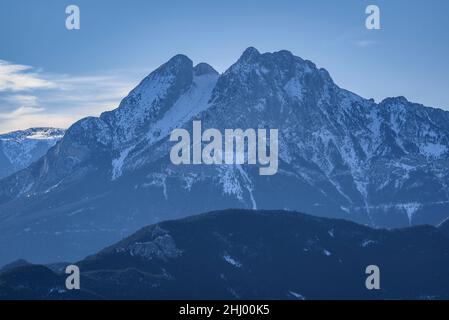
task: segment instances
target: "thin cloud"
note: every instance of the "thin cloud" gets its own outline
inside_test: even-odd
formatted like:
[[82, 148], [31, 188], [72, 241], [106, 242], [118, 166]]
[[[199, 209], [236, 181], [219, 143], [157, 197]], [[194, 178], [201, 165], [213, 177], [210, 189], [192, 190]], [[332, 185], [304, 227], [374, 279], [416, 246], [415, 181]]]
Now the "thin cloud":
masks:
[[39, 71], [30, 66], [15, 64], [0, 60], [0, 132], [5, 132], [39, 126], [66, 128], [81, 118], [88, 116], [97, 116], [105, 111], [115, 109], [132, 88], [146, 75], [141, 71], [131, 71], [123, 70], [109, 71], [102, 74], [86, 74], [82, 75], [52, 74]]
[[14, 131], [18, 130], [22, 130], [34, 127], [47, 127], [64, 128], [68, 128], [72, 124], [77, 121], [81, 117], [74, 115], [68, 114], [64, 114], [40, 112], [41, 113], [30, 113], [21, 115], [20, 117], [10, 118], [6, 121], [2, 121], [0, 117], [0, 134]]
[[13, 95], [9, 95], [4, 97], [0, 97], [0, 99], [4, 101], [4, 102], [12, 105], [16, 105], [23, 106], [23, 105], [28, 106], [33, 106], [37, 105], [37, 97], [32, 95], [27, 95], [15, 94]]
[[0, 113], [0, 119], [15, 119], [22, 116], [31, 115], [45, 111], [45, 109], [40, 107], [28, 107], [24, 106], [16, 109], [10, 112], [4, 112]]
[[0, 112], [0, 134], [18, 130], [27, 129], [33, 127], [46, 127], [67, 128], [83, 116], [80, 114], [76, 114], [56, 113], [50, 112], [44, 108], [35, 106], [36, 107], [20, 107], [9, 112]]
[[14, 91], [12, 92], [39, 89], [46, 89], [55, 87], [54, 83], [46, 79], [40, 74], [34, 70], [31, 66], [16, 64], [6, 61], [0, 59], [0, 91]]

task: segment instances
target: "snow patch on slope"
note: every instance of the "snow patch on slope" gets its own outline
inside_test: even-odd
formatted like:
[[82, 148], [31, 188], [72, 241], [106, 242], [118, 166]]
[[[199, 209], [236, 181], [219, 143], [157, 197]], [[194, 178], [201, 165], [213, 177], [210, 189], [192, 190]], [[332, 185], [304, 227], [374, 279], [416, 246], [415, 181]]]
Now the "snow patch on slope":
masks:
[[295, 78], [289, 80], [284, 87], [285, 92], [291, 97], [298, 99], [300, 101], [304, 100], [303, 99], [302, 86], [299, 79]]
[[232, 265], [233, 266], [237, 268], [239, 268], [243, 265], [240, 262], [233, 258], [229, 255], [224, 255], [223, 257], [225, 261]]
[[165, 113], [164, 117], [155, 123], [151, 128], [147, 136], [150, 143], [154, 143], [169, 135], [173, 129], [182, 127], [186, 123], [192, 119], [201, 112], [206, 110], [210, 106], [209, 102], [214, 88], [218, 79], [218, 74], [205, 74], [200, 76], [194, 76], [193, 83], [190, 89], [176, 101], [176, 103]]
[[133, 148], [134, 147], [129, 147], [121, 151], [119, 157], [113, 160], [112, 163], [112, 180], [115, 180], [121, 176], [124, 163], [125, 160], [128, 155]]
[[441, 157], [443, 155], [448, 152], [448, 148], [445, 145], [437, 143], [426, 143], [428, 144], [421, 145], [420, 148], [420, 152], [426, 156], [428, 157], [437, 158]]

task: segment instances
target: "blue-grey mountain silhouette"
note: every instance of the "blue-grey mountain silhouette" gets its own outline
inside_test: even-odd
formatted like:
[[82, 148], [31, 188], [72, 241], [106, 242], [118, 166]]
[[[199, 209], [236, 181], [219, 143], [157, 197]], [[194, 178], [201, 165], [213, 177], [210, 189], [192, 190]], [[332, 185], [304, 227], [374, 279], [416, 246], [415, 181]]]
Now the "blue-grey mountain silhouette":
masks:
[[[236, 63], [221, 75], [204, 62], [196, 66], [185, 55], [177, 55], [149, 75], [120, 103], [119, 107], [100, 116], [82, 119], [70, 127], [63, 138], [40, 159], [25, 169], [0, 181], [0, 262], [6, 263], [20, 258], [43, 263], [79, 259], [130, 234], [144, 225], [206, 211], [233, 208], [297, 210], [315, 215], [346, 219], [376, 227], [400, 227], [422, 224], [437, 225], [449, 216], [449, 112], [412, 103], [402, 97], [388, 98], [378, 103], [337, 87], [327, 71], [286, 51], [260, 54], [255, 48], [248, 48]], [[191, 130], [192, 120], [201, 120], [203, 128], [216, 128], [222, 131], [227, 128], [275, 128], [279, 130], [279, 170], [275, 176], [259, 176], [257, 167], [241, 165], [173, 165], [168, 157], [173, 143], [168, 140], [171, 130], [182, 127]]]
[[[52, 271], [47, 267], [36, 265], [20, 265], [0, 273], [0, 299], [235, 299], [449, 299], [449, 240], [433, 226], [418, 226], [395, 230], [384, 230], [374, 229], [347, 221], [315, 217], [295, 212], [268, 211], [226, 210], [161, 223], [146, 227], [129, 237], [77, 263], [81, 271], [81, 290], [69, 291], [65, 288], [66, 274], [62, 271]], [[367, 276], [366, 267], [373, 264], [380, 268], [380, 290], [367, 290], [365, 284]]]
[[0, 179], [27, 167], [33, 162], [40, 158], [63, 137], [65, 130], [53, 128], [31, 128], [29, 129], [20, 131], [16, 131], [4, 134], [0, 134]]

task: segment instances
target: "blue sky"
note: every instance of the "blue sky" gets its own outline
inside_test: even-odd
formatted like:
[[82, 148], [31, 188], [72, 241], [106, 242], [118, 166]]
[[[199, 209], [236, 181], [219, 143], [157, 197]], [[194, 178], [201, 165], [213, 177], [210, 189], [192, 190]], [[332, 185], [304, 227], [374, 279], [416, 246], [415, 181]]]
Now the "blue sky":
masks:
[[[286, 49], [327, 69], [337, 84], [367, 98], [381, 100], [385, 97], [402, 95], [413, 101], [449, 110], [449, 0], [389, 0], [385, 1], [343, 0], [279, 0], [275, 1], [251, 0], [186, 0], [182, 1], [130, 0], [126, 1], [98, 0], [0, 0], [0, 133], [35, 126], [53, 126], [66, 127], [82, 117], [115, 108], [119, 102], [145, 75], [177, 53], [185, 53], [196, 63], [206, 61], [221, 72], [235, 62], [246, 47], [253, 46], [262, 52]], [[81, 13], [81, 30], [68, 31], [65, 27], [65, 7], [71, 4], [79, 5]], [[381, 12], [381, 30], [366, 30], [365, 25], [365, 7], [370, 4], [379, 5]]]

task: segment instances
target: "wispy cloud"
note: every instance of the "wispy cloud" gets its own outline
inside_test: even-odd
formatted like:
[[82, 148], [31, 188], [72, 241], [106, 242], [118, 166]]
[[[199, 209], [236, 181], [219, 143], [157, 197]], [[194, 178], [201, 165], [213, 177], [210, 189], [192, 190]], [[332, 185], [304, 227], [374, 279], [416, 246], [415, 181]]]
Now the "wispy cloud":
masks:
[[0, 112], [0, 119], [14, 119], [21, 116], [30, 115], [38, 113], [45, 111], [45, 109], [44, 108], [36, 107], [27, 107], [23, 106], [25, 107], [20, 107], [10, 112]]
[[136, 83], [137, 80], [132, 80], [125, 74], [116, 74], [110, 71], [110, 74], [104, 75], [71, 76], [65, 75], [61, 76], [57, 76], [53, 79], [57, 84], [59, 90], [54, 90], [52, 94], [42, 98], [41, 101], [45, 103], [63, 103], [67, 109], [75, 106], [83, 108], [90, 108], [93, 106], [106, 106], [107, 109], [115, 108], [123, 97], [124, 98]]
[[48, 113], [46, 109], [41, 107], [20, 107], [8, 112], [0, 112], [0, 120], [1, 128], [0, 133], [3, 133], [31, 127], [47, 127], [50, 123], [52, 127], [65, 128], [75, 121], [77, 118], [70, 115]]
[[1, 96], [1, 100], [13, 105], [18, 105], [33, 106], [37, 104], [37, 97], [32, 95], [31, 95], [12, 94], [14, 95], [9, 95], [2, 97]]
[[144, 75], [143, 71], [131, 70], [133, 71], [122, 70], [110, 71], [99, 74], [72, 75], [66, 74], [54, 74], [38, 71], [31, 66], [15, 64], [0, 59], [0, 133], [37, 126], [62, 127], [67, 127], [76, 121], [86, 116], [97, 116], [102, 112], [116, 108], [121, 100]]
[[82, 117], [79, 115], [61, 113], [50, 113], [46, 110], [42, 108], [20, 108], [10, 113], [4, 113], [0, 114], [0, 133], [5, 133], [26, 128], [39, 127], [47, 127], [66, 128]]
[[54, 83], [44, 78], [30, 66], [10, 63], [9, 61], [0, 60], [0, 91], [21, 91], [34, 89], [51, 88], [55, 87]]

